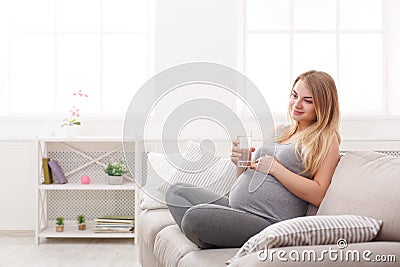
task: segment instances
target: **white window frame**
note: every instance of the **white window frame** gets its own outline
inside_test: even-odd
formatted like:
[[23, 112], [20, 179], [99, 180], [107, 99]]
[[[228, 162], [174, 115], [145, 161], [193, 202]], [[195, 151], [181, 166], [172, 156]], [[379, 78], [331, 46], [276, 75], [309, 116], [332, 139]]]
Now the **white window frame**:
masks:
[[[6, 60], [4, 75], [0, 81], [0, 101], [2, 101], [0, 111], [0, 120], [5, 120], [12, 119], [23, 120], [26, 118], [51, 119], [50, 120], [64, 116], [66, 112], [57, 111], [56, 107], [60, 91], [57, 85], [57, 41], [60, 35], [65, 34], [84, 34], [88, 35], [93, 34], [100, 36], [100, 61], [101, 63], [100, 70], [102, 74], [104, 68], [103, 64], [104, 53], [103, 49], [104, 45], [104, 36], [108, 34], [119, 34], [143, 36], [146, 40], [147, 45], [146, 58], [146, 66], [144, 66], [147, 77], [151, 71], [150, 60], [151, 62], [150, 31], [152, 15], [150, 9], [153, 1], [146, 2], [147, 8], [147, 29], [144, 31], [105, 31], [103, 25], [103, 10], [104, 6], [103, 1], [100, 1], [101, 10], [100, 19], [100, 30], [83, 32], [77, 31], [65, 31], [54, 29], [54, 31], [38, 31], [34, 30], [28, 31], [19, 31], [11, 32], [8, 30], [10, 27], [8, 19], [7, 8], [13, 5], [4, 1], [0, 7], [4, 8], [2, 13], [0, 10], [0, 15], [6, 15], [0, 20], [3, 26], [0, 26], [0, 30], [8, 32], [8, 36], [5, 36], [5, 43], [3, 47], [0, 46], [0, 57]], [[55, 45], [54, 70], [54, 75], [55, 79], [53, 92], [54, 92], [52, 107], [48, 112], [37, 112], [33, 113], [23, 112], [13, 112], [10, 107], [11, 93], [12, 89], [10, 85], [11, 79], [11, 71], [10, 67], [12, 59], [10, 55], [12, 47], [11, 46], [13, 35], [24, 34], [30, 34], [33, 33], [39, 33], [54, 36]], [[101, 116], [101, 118], [110, 119], [121, 119], [126, 114], [122, 113], [104, 113], [104, 103], [105, 101], [103, 87], [103, 77], [101, 73], [99, 84], [100, 109], [99, 112], [92, 112], [84, 115], [86, 118], [96, 120]], [[57, 10], [57, 5], [54, 6]]]
[[[248, 34], [272, 34], [288, 34], [290, 37], [290, 76], [288, 78], [292, 84], [295, 74], [293, 68], [294, 35], [300, 33], [336, 33], [336, 73], [337, 75], [335, 79], [338, 85], [340, 86], [340, 73], [339, 69], [340, 57], [340, 48], [339, 44], [340, 40], [340, 34], [351, 33], [377, 33], [382, 34], [383, 49], [382, 58], [382, 103], [383, 111], [377, 114], [364, 113], [358, 114], [347, 114], [343, 115], [344, 119], [356, 120], [361, 119], [373, 119], [380, 120], [388, 118], [391, 120], [396, 119], [400, 119], [400, 115], [394, 115], [389, 113], [390, 105], [389, 99], [391, 95], [388, 85], [388, 70], [391, 68], [388, 65], [388, 59], [392, 51], [388, 47], [388, 42], [389, 38], [388, 35], [389, 19], [387, 15], [389, 13], [390, 5], [389, 0], [382, 0], [382, 30], [343, 30], [339, 29], [340, 18], [339, 11], [340, 0], [336, 0], [336, 30], [295, 30], [293, 23], [293, 4], [295, 0], [290, 0], [290, 30], [261, 30], [253, 31], [247, 29], [247, 0], [244, 0], [243, 5], [243, 25], [243, 69], [244, 73], [247, 73], [247, 38]], [[279, 118], [279, 120], [286, 118], [286, 112], [275, 112], [274, 117]], [[289, 93], [290, 88], [288, 88]]]

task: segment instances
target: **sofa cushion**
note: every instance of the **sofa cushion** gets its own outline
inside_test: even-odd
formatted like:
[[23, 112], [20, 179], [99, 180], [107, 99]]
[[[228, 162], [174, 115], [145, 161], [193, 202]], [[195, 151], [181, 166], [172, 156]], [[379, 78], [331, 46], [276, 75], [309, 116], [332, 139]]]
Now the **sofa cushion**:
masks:
[[336, 169], [330, 185], [316, 215], [326, 215], [353, 214], [371, 217], [384, 221], [376, 240], [396, 241], [400, 241], [400, 232], [398, 228], [400, 224], [400, 159], [375, 152], [365, 151], [352, 151], [345, 154], [341, 159]]
[[235, 255], [238, 249], [236, 248], [227, 248], [225, 249], [206, 249], [194, 251], [187, 253], [179, 262], [178, 267], [205, 267], [203, 266], [212, 267], [220, 267], [224, 265], [222, 264]]
[[231, 263], [243, 256], [268, 248], [305, 245], [310, 245], [337, 244], [344, 247], [349, 243], [353, 243], [366, 242], [371, 240], [376, 236], [380, 229], [382, 222], [368, 217], [352, 215], [338, 215], [334, 216], [308, 216], [295, 218], [279, 222], [269, 226], [249, 239], [240, 249], [233, 258], [226, 263]]
[[145, 210], [140, 213], [138, 217], [138, 227], [139, 239], [148, 247], [153, 250], [156, 237], [159, 231], [166, 227], [170, 225], [175, 224], [175, 222], [170, 213], [168, 209], [161, 209], [157, 210]]
[[193, 251], [200, 250], [197, 246], [189, 240], [186, 237], [181, 231], [177, 224], [171, 225], [161, 230], [157, 235], [154, 246], [154, 254], [158, 261], [159, 266], [170, 267], [174, 267], [178, 266], [179, 261], [188, 253]]

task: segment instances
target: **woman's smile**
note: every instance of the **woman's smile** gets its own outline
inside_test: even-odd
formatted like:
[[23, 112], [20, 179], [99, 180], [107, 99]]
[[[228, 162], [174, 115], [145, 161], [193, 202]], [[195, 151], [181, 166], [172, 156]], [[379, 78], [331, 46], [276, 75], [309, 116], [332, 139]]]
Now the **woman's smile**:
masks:
[[305, 112], [301, 112], [299, 111], [293, 110], [293, 114], [296, 115], [300, 115], [304, 113]]

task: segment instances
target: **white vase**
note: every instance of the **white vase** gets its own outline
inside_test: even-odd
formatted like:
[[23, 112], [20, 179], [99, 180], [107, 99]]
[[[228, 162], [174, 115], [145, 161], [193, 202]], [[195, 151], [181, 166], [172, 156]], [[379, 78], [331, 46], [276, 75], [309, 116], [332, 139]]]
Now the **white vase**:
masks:
[[108, 184], [113, 185], [121, 185], [123, 182], [123, 177], [121, 176], [113, 176], [109, 175], [107, 176]]
[[75, 125], [69, 126], [67, 125], [63, 127], [64, 129], [64, 134], [66, 138], [71, 138], [75, 137], [79, 135], [79, 131], [81, 126], [77, 125]]

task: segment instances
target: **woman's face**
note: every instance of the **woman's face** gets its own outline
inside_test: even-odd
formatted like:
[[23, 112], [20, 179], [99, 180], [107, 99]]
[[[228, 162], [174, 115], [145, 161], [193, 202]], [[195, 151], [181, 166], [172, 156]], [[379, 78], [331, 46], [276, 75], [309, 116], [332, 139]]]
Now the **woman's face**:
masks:
[[293, 120], [297, 121], [299, 126], [301, 130], [308, 126], [316, 121], [316, 113], [312, 94], [308, 88], [305, 85], [303, 81], [299, 80], [295, 85], [294, 89], [292, 91], [290, 99], [290, 115]]

